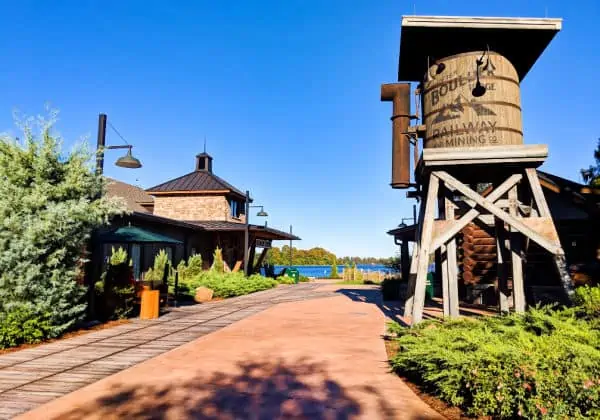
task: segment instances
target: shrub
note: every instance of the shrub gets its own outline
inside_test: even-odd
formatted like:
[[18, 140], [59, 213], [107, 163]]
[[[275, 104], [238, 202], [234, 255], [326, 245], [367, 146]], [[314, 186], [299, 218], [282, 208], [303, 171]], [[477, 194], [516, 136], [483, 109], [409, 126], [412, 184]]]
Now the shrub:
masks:
[[[0, 231], [0, 317], [6, 322], [23, 315], [21, 311], [26, 311], [29, 320], [39, 326], [33, 329], [41, 332], [38, 336], [57, 336], [74, 325], [83, 318], [85, 310], [85, 288], [76, 282], [81, 276], [85, 249], [92, 230], [108, 223], [112, 215], [119, 213], [123, 207], [121, 203], [105, 198], [103, 178], [95, 173], [90, 167], [92, 155], [85, 146], [78, 147], [69, 153], [62, 153], [60, 145], [62, 140], [53, 133], [53, 125], [56, 119], [56, 113], [51, 113], [49, 122], [38, 118], [39, 133], [35, 133], [34, 118], [21, 123], [24, 134], [21, 140], [0, 136]], [[29, 340], [25, 333], [21, 341]]]
[[334, 258], [332, 263], [331, 265], [331, 269], [330, 278], [335, 279], [339, 278], [337, 263], [336, 259]]
[[192, 279], [185, 281], [185, 286], [192, 294], [197, 287], [203, 286], [212, 289], [214, 293], [213, 297], [224, 298], [234, 297], [272, 288], [277, 286], [278, 282], [272, 279], [256, 274], [246, 278], [243, 273], [239, 272], [233, 273], [221, 273], [211, 270], [204, 271]]
[[211, 270], [219, 273], [224, 273], [225, 269], [224, 263], [222, 255], [222, 250], [218, 247], [217, 247], [214, 252], [213, 257], [213, 263], [211, 267]]
[[144, 275], [144, 281], [149, 281], [161, 283], [164, 279], [165, 271], [170, 263], [169, 257], [165, 250], [161, 249], [155, 256], [153, 264], [153, 267], [149, 268]]
[[577, 307], [578, 314], [583, 317], [589, 319], [595, 319], [600, 318], [600, 286], [591, 287], [586, 285], [582, 287], [576, 288], [573, 297], [573, 302]]
[[23, 344], [29, 344], [36, 343], [55, 336], [54, 331], [49, 314], [40, 315], [35, 313], [33, 309], [22, 306], [15, 308], [7, 313], [0, 314], [0, 348], [5, 348], [17, 346]]
[[306, 276], [300, 274], [299, 277], [299, 283], [304, 282], [309, 282], [310, 280], [310, 278]]
[[571, 310], [557, 311], [547, 307], [532, 309], [525, 314], [516, 314], [500, 317], [423, 322], [410, 329], [395, 326], [390, 330], [398, 334], [399, 352], [391, 360], [393, 369], [417, 383], [427, 391], [454, 405], [461, 407], [469, 415], [502, 418], [598, 418], [600, 414], [600, 331], [592, 328], [586, 320], [576, 318]]
[[127, 251], [120, 247], [116, 251], [114, 247], [113, 246], [112, 248], [112, 252], [109, 261], [110, 265], [115, 266], [123, 264], [127, 262], [127, 258], [128, 256]]
[[295, 284], [295, 280], [294, 278], [287, 275], [287, 274], [282, 276], [281, 276], [276, 279], [278, 283], [283, 284]]
[[397, 300], [401, 300], [401, 287], [402, 283], [399, 279], [391, 278], [387, 278], [389, 279], [384, 279], [381, 283], [380, 287], [382, 295], [384, 301]]

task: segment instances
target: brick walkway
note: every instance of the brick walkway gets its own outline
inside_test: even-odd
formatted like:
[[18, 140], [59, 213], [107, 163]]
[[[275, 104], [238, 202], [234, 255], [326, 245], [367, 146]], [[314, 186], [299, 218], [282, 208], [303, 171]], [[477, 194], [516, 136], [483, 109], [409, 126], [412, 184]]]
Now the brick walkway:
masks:
[[[154, 358], [112, 375], [24, 414], [20, 420], [54, 419], [73, 420], [154, 418], [159, 419], [187, 419], [198, 418], [215, 420], [254, 419], [258, 420], [285, 419], [405, 419], [410, 420], [443, 419], [440, 415], [416, 396], [400, 378], [390, 372], [383, 340], [386, 316], [394, 316], [391, 306], [383, 304], [376, 286], [302, 285], [292, 287], [278, 297], [267, 293], [251, 298], [268, 308]], [[218, 309], [224, 311], [229, 302]]]
[[0, 356], [0, 419], [10, 418], [66, 394], [173, 349], [280, 303], [322, 297], [325, 293], [316, 291], [318, 284], [300, 284], [295, 286], [283, 286], [273, 289], [223, 301], [179, 308], [153, 321], [135, 321], [112, 328], [93, 332], [75, 337]]

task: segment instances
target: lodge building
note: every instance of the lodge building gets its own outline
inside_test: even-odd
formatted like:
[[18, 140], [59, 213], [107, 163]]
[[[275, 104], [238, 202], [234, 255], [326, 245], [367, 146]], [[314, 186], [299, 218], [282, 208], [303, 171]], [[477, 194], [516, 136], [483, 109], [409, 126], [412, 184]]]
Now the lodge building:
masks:
[[[134, 277], [139, 281], [146, 270], [152, 266], [155, 255], [163, 248], [169, 254], [174, 265], [194, 254], [201, 254], [205, 268], [209, 268], [212, 263], [214, 250], [218, 247], [222, 249], [223, 258], [229, 270], [243, 270], [245, 234], [248, 229], [250, 272], [257, 272], [274, 240], [300, 240], [297, 236], [264, 225], [246, 224], [246, 201], [253, 202], [249, 196], [213, 173], [213, 158], [205, 152], [196, 156], [194, 170], [177, 178], [169, 180], [146, 190], [114, 179], [109, 179], [106, 194], [110, 197], [119, 197], [126, 202], [128, 213], [113, 219], [109, 225], [93, 233], [90, 274], [94, 278], [98, 277], [114, 247], [124, 247], [132, 261]], [[260, 252], [257, 259], [257, 248]]]

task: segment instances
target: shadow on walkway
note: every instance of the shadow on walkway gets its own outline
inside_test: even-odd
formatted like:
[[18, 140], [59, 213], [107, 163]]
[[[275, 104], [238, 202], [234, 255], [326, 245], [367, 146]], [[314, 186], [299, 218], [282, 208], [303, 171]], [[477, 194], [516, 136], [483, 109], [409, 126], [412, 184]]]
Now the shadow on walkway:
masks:
[[329, 378], [324, 364], [301, 359], [291, 364], [280, 361], [268, 362], [239, 362], [236, 374], [215, 373], [211, 376], [205, 376], [200, 372], [192, 379], [178, 383], [168, 377], [163, 384], [158, 383], [130, 386], [114, 386], [109, 395], [104, 395], [59, 417], [71, 420], [90, 417], [97, 418], [148, 418], [157, 419], [180, 418], [223, 419], [265, 419], [292, 418], [329, 419], [352, 419], [361, 416], [361, 400], [365, 397], [371, 400], [375, 399], [381, 418], [388, 419], [395, 418], [394, 411], [377, 389], [371, 386], [358, 386], [348, 390]]
[[360, 289], [339, 289], [337, 292], [355, 301], [373, 304], [377, 306], [387, 318], [404, 326], [409, 326], [404, 320], [402, 316], [403, 312], [403, 304], [399, 301], [383, 301], [380, 290], [372, 288], [368, 289]]
[[[376, 305], [388, 319], [398, 323], [403, 326], [409, 326], [403, 316], [403, 302], [399, 301], [383, 301], [381, 293], [378, 289], [355, 289], [340, 289], [336, 291], [355, 301], [363, 302]], [[431, 320], [443, 318], [443, 306], [441, 300], [427, 300], [422, 318]], [[475, 317], [495, 315], [495, 313], [486, 307], [474, 305], [461, 304], [459, 311], [461, 316], [471, 317]]]

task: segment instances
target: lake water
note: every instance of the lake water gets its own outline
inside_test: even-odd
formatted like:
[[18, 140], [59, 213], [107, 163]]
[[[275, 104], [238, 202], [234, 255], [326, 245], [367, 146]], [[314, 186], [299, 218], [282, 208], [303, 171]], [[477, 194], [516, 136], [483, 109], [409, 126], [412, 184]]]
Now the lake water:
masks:
[[[293, 266], [298, 269], [301, 275], [308, 277], [316, 277], [325, 278], [330, 276], [331, 270], [331, 265], [323, 266]], [[382, 265], [357, 264], [357, 268], [365, 272], [370, 271], [375, 271], [388, 273], [390, 270]], [[278, 273], [288, 266], [275, 266], [275, 272]], [[343, 271], [344, 267], [343, 265], [338, 265], [338, 272], [340, 276]]]

